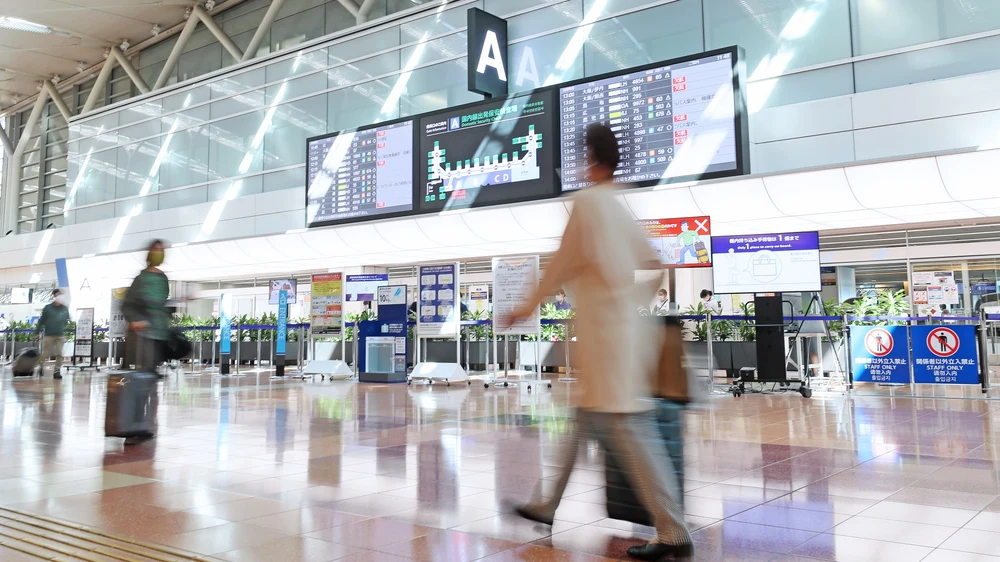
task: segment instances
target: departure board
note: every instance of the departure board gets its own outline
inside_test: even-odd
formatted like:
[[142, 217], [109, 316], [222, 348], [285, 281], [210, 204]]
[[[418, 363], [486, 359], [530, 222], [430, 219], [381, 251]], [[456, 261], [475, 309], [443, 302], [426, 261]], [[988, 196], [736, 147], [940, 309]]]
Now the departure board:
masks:
[[556, 110], [551, 89], [500, 99], [489, 100], [419, 117], [419, 162], [421, 174], [417, 205], [421, 211], [448, 210], [550, 197], [557, 194], [555, 183], [555, 144], [552, 139]]
[[311, 227], [367, 218], [383, 217], [413, 210], [413, 179], [414, 175], [413, 134], [413, 119], [377, 125], [310, 140], [307, 144], [307, 225]]
[[560, 106], [562, 191], [569, 191], [589, 186], [585, 173], [587, 165], [583, 134], [590, 123], [606, 123], [616, 132], [623, 158], [613, 181], [646, 185], [742, 174], [744, 161], [750, 162], [744, 155], [745, 114], [735, 78], [738, 74], [736, 48], [582, 81], [559, 88]]

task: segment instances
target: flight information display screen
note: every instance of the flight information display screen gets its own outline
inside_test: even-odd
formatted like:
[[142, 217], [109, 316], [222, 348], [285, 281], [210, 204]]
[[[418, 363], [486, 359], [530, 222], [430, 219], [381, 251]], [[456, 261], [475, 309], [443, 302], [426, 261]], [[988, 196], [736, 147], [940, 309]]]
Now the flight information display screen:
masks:
[[555, 143], [552, 129], [555, 121], [553, 93], [551, 89], [530, 94], [472, 104], [420, 117], [418, 128], [420, 135], [418, 158], [420, 185], [417, 197], [418, 208], [423, 211], [447, 210], [555, 196]]
[[367, 218], [375, 218], [413, 211], [413, 180], [414, 176], [413, 119], [342, 132], [337, 135], [308, 140], [307, 146], [307, 225], [311, 227]]
[[621, 148], [622, 159], [614, 181], [647, 185], [742, 174], [744, 157], [745, 114], [741, 97], [736, 88], [738, 72], [736, 48], [715, 53], [589, 79], [559, 88], [562, 191], [575, 190], [590, 185], [584, 174], [587, 164], [583, 138], [586, 127], [592, 123], [606, 123], [615, 131]]

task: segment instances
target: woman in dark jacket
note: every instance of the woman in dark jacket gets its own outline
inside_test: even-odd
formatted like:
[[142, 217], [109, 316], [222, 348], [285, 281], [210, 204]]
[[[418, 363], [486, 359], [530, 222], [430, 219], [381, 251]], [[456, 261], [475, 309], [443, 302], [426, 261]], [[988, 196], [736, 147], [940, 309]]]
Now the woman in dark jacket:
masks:
[[165, 250], [164, 243], [160, 240], [155, 240], [149, 245], [146, 259], [147, 267], [136, 276], [126, 294], [123, 304], [123, 313], [129, 324], [129, 330], [135, 337], [136, 348], [136, 367], [154, 373], [158, 366], [164, 359], [166, 343], [168, 336], [170, 313], [166, 304], [169, 296], [169, 284], [167, 276], [158, 268], [164, 262]]

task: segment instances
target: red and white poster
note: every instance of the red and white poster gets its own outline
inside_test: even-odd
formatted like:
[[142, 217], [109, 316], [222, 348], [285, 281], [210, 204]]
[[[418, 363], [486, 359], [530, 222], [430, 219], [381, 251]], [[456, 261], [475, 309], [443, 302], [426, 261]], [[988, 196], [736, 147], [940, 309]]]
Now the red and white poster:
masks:
[[711, 267], [711, 224], [708, 216], [665, 219], [643, 220], [638, 221], [639, 226], [643, 228], [650, 244], [659, 257], [662, 264], [680, 267]]

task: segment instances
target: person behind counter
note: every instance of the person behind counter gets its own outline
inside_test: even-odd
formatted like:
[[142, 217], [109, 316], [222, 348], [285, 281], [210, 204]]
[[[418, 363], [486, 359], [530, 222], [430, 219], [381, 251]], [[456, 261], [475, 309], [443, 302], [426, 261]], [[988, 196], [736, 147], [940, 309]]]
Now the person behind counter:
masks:
[[556, 300], [555, 305], [555, 310], [572, 310], [572, 305], [566, 299], [566, 294], [563, 289], [559, 289], [555, 295]]

